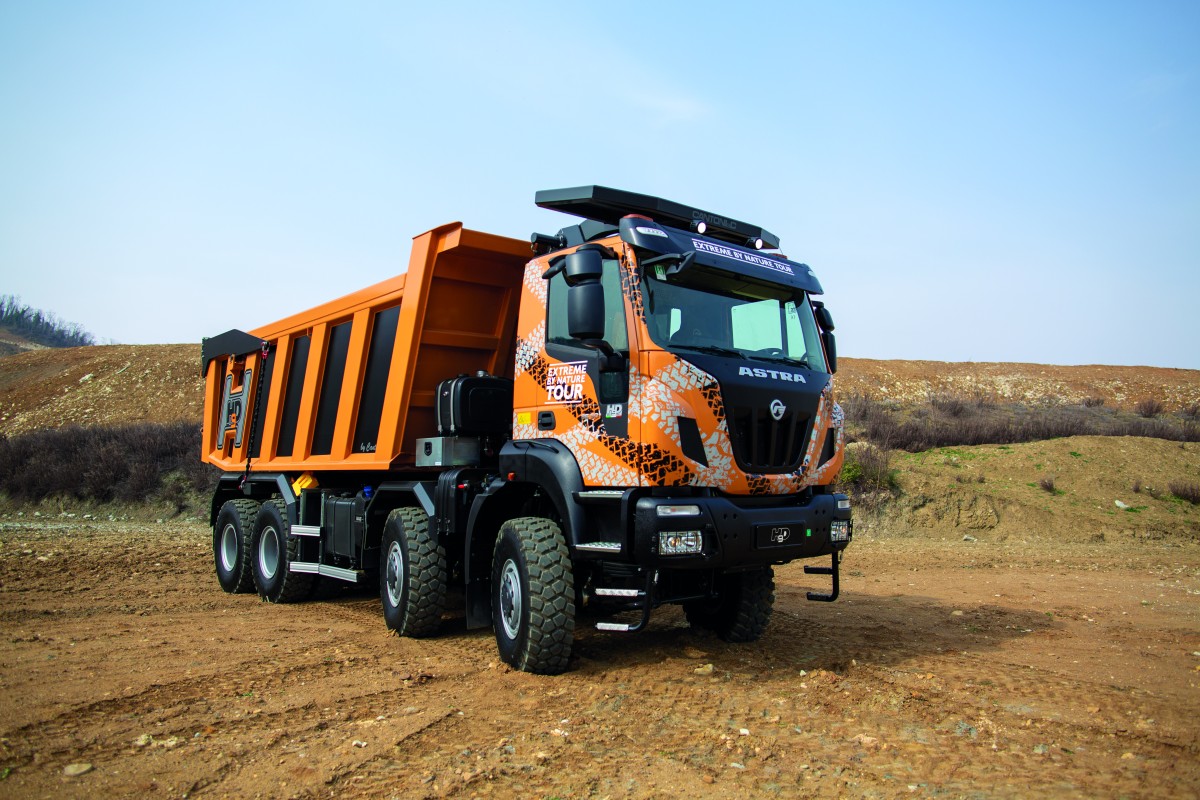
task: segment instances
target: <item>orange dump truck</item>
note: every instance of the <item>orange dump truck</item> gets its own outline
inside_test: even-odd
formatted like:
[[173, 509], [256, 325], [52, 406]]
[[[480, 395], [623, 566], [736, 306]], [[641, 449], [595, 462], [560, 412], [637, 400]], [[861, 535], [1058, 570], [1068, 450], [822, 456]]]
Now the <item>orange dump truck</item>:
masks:
[[268, 602], [305, 601], [322, 579], [378, 584], [386, 625], [404, 636], [437, 634], [454, 585], [462, 587], [467, 627], [492, 627], [502, 659], [520, 670], [556, 674], [569, 666], [576, 616], [585, 606], [603, 631], [640, 631], [658, 605], [681, 604], [690, 623], [732, 641], [754, 641], [766, 630], [774, 600], [773, 565], [824, 556], [828, 563], [804, 571], [830, 576], [832, 591], [808, 593], [811, 600], [833, 601], [838, 593], [838, 562], [852, 535], [849, 499], [831, 489], [843, 460], [843, 419], [831, 389], [836, 363], [832, 316], [816, 296], [823, 292], [811, 268], [778, 254], [778, 239], [759, 227], [651, 196], [591, 186], [538, 192], [537, 205], [583, 218], [580, 223], [524, 241], [472, 231], [455, 222], [416, 237], [407, 273], [247, 333], [236, 330], [203, 340], [202, 361], [206, 382], [202, 458], [224, 471], [212, 500], [214, 562], [220, 584], [228, 592], [256, 592]]

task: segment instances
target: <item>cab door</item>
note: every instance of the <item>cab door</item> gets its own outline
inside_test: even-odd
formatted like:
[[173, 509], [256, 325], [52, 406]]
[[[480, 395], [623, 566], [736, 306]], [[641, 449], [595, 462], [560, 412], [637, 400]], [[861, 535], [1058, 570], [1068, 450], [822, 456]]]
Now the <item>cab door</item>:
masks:
[[603, 258], [600, 279], [604, 310], [603, 338], [585, 343], [571, 336], [568, 323], [568, 281], [562, 270], [549, 279], [547, 303], [546, 341], [547, 369], [536, 417], [539, 436], [552, 436], [561, 441], [572, 451], [582, 470], [585, 484], [591, 486], [636, 486], [639, 481], [638, 451], [631, 438], [629, 407], [631, 353], [627, 303], [622, 291], [622, 264], [609, 252]]

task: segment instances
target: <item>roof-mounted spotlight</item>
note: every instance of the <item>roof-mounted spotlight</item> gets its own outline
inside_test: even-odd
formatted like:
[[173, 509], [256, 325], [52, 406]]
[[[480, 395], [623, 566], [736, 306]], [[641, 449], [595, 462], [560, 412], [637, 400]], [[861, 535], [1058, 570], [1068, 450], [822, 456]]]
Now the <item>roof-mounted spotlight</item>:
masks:
[[564, 247], [566, 246], [566, 242], [561, 233], [557, 235], [550, 235], [537, 233], [533, 233], [530, 238], [533, 252], [538, 255], [542, 255]]
[[747, 246], [757, 250], [763, 248], [764, 244], [764, 240], [760, 237], [752, 237], [746, 240]]
[[692, 219], [690, 226], [691, 230], [696, 233], [702, 235], [707, 231], [708, 226], [706, 222], [698, 219]]

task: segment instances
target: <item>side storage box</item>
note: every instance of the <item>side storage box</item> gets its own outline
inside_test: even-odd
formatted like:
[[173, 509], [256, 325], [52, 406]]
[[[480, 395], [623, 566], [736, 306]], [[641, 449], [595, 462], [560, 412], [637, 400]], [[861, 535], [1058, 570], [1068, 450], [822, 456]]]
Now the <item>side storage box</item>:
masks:
[[512, 430], [513, 380], [484, 374], [473, 376], [463, 376], [443, 381], [438, 385], [436, 418], [439, 433], [444, 436], [501, 434]]

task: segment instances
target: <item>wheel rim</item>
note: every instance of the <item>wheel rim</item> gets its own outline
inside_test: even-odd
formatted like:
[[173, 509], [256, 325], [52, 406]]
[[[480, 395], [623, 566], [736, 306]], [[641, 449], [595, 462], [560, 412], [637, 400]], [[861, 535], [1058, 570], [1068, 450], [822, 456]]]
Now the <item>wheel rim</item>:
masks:
[[259, 539], [258, 558], [260, 571], [263, 577], [269, 580], [275, 578], [280, 550], [279, 538], [277, 531], [272, 525], [263, 529]]
[[219, 551], [222, 566], [226, 572], [231, 572], [235, 569], [239, 552], [238, 532], [235, 525], [229, 523], [222, 529]]
[[388, 601], [394, 608], [400, 605], [404, 581], [404, 567], [401, 549], [398, 542], [391, 542], [386, 563], [385, 587]]
[[501, 623], [507, 636], [511, 639], [516, 639], [520, 628], [523, 606], [519, 570], [513, 559], [508, 559], [503, 565], [500, 578], [499, 594]]

